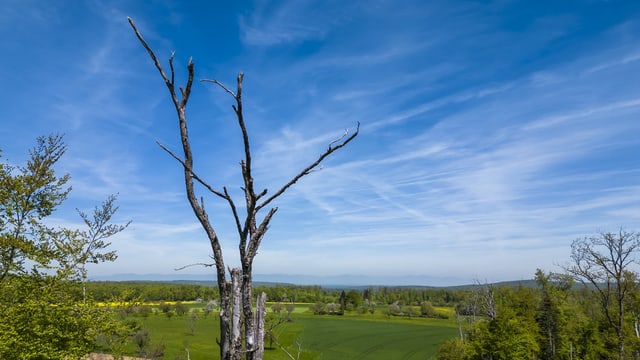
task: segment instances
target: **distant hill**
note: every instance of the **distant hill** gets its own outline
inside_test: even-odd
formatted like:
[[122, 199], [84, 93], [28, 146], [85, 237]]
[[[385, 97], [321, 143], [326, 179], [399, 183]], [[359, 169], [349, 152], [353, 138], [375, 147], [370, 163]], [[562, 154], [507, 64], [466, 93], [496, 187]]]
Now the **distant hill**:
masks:
[[[309, 286], [317, 285], [329, 289], [348, 289], [363, 290], [371, 286], [380, 287], [435, 289], [468, 290], [484, 285], [471, 283], [458, 285], [426, 285], [416, 277], [389, 277], [385, 279], [377, 279], [373, 277], [353, 275], [327, 276], [316, 276], [280, 274], [270, 274], [268, 275], [254, 275], [254, 286], [292, 286], [296, 285]], [[145, 281], [192, 284], [208, 286], [216, 286], [215, 274], [184, 274], [177, 272], [170, 274], [136, 274], [130, 273], [91, 277], [90, 281]], [[493, 283], [494, 285], [516, 287], [520, 286], [533, 287], [537, 286], [534, 280], [513, 280]]]

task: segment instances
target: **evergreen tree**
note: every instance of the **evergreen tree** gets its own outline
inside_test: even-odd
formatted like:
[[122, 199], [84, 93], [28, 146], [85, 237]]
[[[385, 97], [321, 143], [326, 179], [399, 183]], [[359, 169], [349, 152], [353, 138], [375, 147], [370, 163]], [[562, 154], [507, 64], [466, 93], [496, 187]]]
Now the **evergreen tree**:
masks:
[[536, 322], [538, 323], [540, 330], [539, 334], [540, 338], [541, 358], [549, 360], [554, 359], [563, 359], [570, 358], [572, 348], [567, 338], [567, 301], [568, 293], [574, 283], [571, 278], [565, 275], [559, 274], [546, 273], [538, 268], [535, 279], [540, 288], [541, 296], [536, 315]]

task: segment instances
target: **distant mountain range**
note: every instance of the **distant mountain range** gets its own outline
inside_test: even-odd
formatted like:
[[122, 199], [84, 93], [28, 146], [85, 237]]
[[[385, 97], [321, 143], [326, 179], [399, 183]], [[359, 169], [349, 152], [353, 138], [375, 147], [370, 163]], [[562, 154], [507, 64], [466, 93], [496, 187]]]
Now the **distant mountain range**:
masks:
[[[330, 288], [358, 288], [370, 286], [396, 286], [419, 287], [458, 288], [465, 288], [475, 286], [473, 281], [463, 281], [453, 278], [430, 278], [426, 276], [389, 276], [385, 277], [361, 275], [336, 275], [326, 276], [279, 274], [255, 274], [253, 279], [256, 284], [261, 284], [317, 285]], [[127, 273], [97, 276], [90, 277], [90, 281], [162, 281], [209, 284], [215, 284], [215, 274], [188, 274], [177, 272], [169, 274], [141, 274]], [[535, 284], [533, 280], [517, 280], [515, 281], [501, 282], [497, 284], [530, 286]]]

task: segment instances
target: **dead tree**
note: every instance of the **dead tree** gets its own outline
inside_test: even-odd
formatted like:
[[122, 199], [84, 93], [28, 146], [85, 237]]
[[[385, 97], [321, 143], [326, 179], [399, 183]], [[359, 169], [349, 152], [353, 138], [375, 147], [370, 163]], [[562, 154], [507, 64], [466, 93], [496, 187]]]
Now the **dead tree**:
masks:
[[[188, 200], [196, 216], [206, 233], [212, 247], [214, 263], [216, 270], [218, 287], [220, 294], [220, 356], [222, 360], [261, 360], [263, 352], [264, 322], [264, 306], [265, 296], [258, 296], [258, 309], [262, 309], [254, 314], [252, 306], [252, 268], [254, 257], [278, 207], [270, 207], [262, 219], [258, 220], [259, 213], [303, 177], [314, 171], [324, 159], [353, 140], [359, 134], [359, 124], [351, 135], [347, 131], [338, 139], [330, 143], [325, 151], [313, 162], [303, 169], [271, 195], [267, 196], [267, 188], [256, 193], [252, 171], [252, 157], [249, 138], [243, 115], [242, 100], [242, 89], [243, 73], [238, 74], [236, 92], [216, 80], [201, 80], [218, 86], [235, 99], [233, 107], [242, 135], [244, 150], [244, 159], [240, 161], [246, 213], [242, 216], [225, 186], [221, 191], [215, 189], [196, 174], [193, 169], [193, 158], [187, 128], [186, 109], [194, 78], [194, 64], [191, 58], [187, 64], [188, 77], [184, 87], [179, 87], [177, 93], [174, 78], [173, 53], [168, 59], [170, 71], [168, 76], [153, 51], [144, 39], [131, 18], [127, 18], [138, 39], [151, 57], [169, 92], [177, 114], [184, 157], [179, 156], [162, 144], [157, 143], [183, 166], [185, 186]], [[227, 282], [227, 274], [219, 238], [211, 223], [202, 197], [198, 200], [194, 188], [194, 182], [199, 183], [211, 193], [227, 202], [233, 215], [239, 239], [239, 248], [241, 268], [230, 269], [231, 282]]]

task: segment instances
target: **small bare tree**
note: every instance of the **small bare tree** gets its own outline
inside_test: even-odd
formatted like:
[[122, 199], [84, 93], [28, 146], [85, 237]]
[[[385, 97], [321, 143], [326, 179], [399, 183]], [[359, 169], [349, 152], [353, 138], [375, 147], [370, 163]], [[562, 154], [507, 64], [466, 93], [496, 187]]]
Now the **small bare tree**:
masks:
[[[187, 129], [186, 108], [191, 91], [194, 78], [194, 64], [190, 58], [187, 67], [188, 77], [184, 88], [180, 87], [177, 93], [174, 78], [173, 53], [169, 58], [170, 72], [168, 76], [150, 46], [145, 41], [132, 19], [127, 18], [138, 39], [151, 57], [169, 92], [177, 114], [183, 151], [183, 157], [178, 156], [164, 145], [157, 143], [183, 166], [185, 185], [188, 200], [197, 218], [208, 236], [213, 252], [214, 264], [203, 264], [209, 266], [215, 265], [220, 296], [220, 354], [222, 360], [237, 360], [243, 357], [247, 360], [261, 360], [263, 356], [264, 340], [265, 293], [258, 297], [255, 315], [252, 306], [252, 271], [253, 261], [261, 242], [278, 207], [271, 207], [260, 221], [258, 217], [259, 213], [299, 180], [316, 169], [323, 160], [352, 141], [359, 134], [359, 124], [351, 135], [347, 131], [338, 139], [330, 143], [325, 151], [313, 162], [298, 173], [271, 195], [267, 196], [267, 189], [257, 192], [254, 188], [254, 180], [252, 172], [252, 157], [249, 138], [243, 115], [242, 92], [243, 73], [237, 76], [237, 87], [235, 92], [216, 80], [201, 80], [218, 86], [235, 99], [234, 111], [242, 134], [244, 150], [244, 159], [240, 162], [246, 212], [242, 217], [234, 201], [225, 186], [221, 191], [213, 188], [193, 171], [193, 157]], [[198, 200], [194, 188], [194, 181], [200, 184], [213, 194], [227, 202], [233, 215], [239, 239], [239, 249], [241, 268], [230, 269], [231, 283], [227, 279], [227, 274], [219, 238], [211, 223], [202, 197]]]

